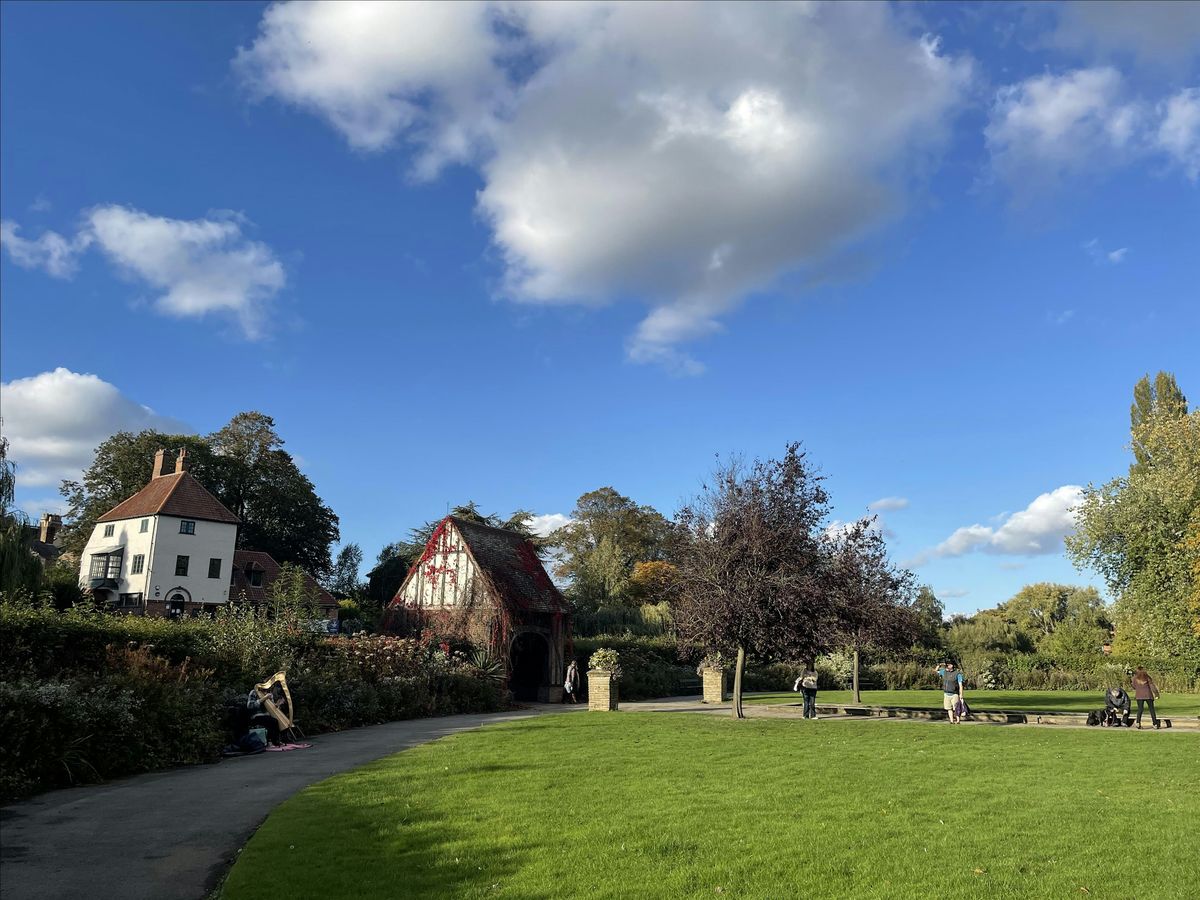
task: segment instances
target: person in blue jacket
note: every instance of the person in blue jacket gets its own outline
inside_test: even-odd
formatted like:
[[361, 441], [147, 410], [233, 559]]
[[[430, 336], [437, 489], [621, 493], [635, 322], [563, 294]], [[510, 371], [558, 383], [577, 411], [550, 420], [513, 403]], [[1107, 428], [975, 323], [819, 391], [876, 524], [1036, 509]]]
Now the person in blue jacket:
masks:
[[963, 695], [964, 679], [962, 674], [950, 660], [935, 669], [938, 676], [942, 679], [944, 707], [952, 724], [958, 724], [961, 720], [960, 710], [965, 707], [965, 701]]

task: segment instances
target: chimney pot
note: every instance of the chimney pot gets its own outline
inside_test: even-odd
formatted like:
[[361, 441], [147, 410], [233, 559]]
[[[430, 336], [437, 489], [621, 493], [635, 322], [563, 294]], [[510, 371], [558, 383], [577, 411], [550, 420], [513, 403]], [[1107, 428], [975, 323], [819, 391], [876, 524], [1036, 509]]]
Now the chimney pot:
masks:
[[186, 457], [187, 453], [186, 448], [181, 448], [179, 451], [175, 467], [175, 473], [179, 474], [187, 470], [188, 464]]

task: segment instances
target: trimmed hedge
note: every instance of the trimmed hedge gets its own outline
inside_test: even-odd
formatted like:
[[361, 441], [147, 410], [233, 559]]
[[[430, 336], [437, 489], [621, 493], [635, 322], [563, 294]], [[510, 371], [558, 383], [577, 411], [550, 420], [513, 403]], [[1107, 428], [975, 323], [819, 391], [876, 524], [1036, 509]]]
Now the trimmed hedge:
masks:
[[64, 613], [0, 603], [0, 800], [11, 800], [41, 788], [100, 780], [169, 766], [211, 761], [232, 737], [225, 709], [243, 703], [253, 683], [286, 669], [299, 725], [309, 734], [407, 718], [502, 709], [502, 682], [472, 664], [463, 653], [448, 653], [434, 644], [389, 637], [324, 638], [234, 609], [216, 619], [178, 622], [77, 611]]
[[[623, 673], [620, 681], [619, 694], [621, 699], [631, 701], [699, 693], [699, 682], [694, 663], [681, 660], [674, 640], [666, 636], [635, 636], [604, 635], [574, 639], [574, 656], [583, 671], [587, 669], [587, 662], [593, 652], [601, 647], [609, 647], [619, 652]], [[586, 695], [586, 678], [584, 688]]]

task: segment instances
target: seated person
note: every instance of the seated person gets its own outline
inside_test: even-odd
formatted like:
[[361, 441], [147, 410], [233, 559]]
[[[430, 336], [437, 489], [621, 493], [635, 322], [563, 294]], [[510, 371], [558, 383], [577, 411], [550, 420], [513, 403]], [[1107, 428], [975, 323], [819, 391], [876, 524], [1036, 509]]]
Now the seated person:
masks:
[[1108, 689], [1106, 693], [1106, 710], [1128, 711], [1130, 708], [1130, 702], [1128, 694], [1119, 686]]

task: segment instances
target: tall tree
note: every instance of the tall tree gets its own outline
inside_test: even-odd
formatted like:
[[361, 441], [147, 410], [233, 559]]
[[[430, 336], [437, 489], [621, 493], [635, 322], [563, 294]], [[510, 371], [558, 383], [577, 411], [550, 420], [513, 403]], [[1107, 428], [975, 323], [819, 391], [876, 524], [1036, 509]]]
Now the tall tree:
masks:
[[820, 527], [828, 512], [828, 498], [818, 476], [797, 444], [789, 444], [781, 460], [756, 461], [747, 468], [735, 461], [719, 464], [707, 486], [679, 511], [675, 558], [679, 573], [680, 590], [675, 613], [680, 643], [736, 656], [732, 714], [741, 719], [743, 675], [747, 653], [766, 658], [807, 659], [826, 649], [837, 622], [836, 603], [825, 585], [825, 562]]
[[[1179, 416], [1177, 402], [1161, 403], [1163, 391], [1157, 381], [1150, 413], [1139, 417], [1131, 435], [1135, 461], [1128, 474], [1100, 486], [1089, 485], [1076, 512], [1077, 531], [1067, 539], [1067, 550], [1077, 566], [1089, 566], [1101, 574], [1114, 598], [1113, 615], [1116, 631], [1114, 648], [1120, 652], [1159, 656], [1179, 656], [1200, 662], [1200, 641], [1193, 629], [1195, 614], [1190, 603], [1197, 590], [1196, 556], [1200, 549], [1190, 538], [1200, 527], [1200, 409]], [[1147, 407], [1135, 400], [1135, 409]]]
[[272, 418], [256, 411], [239, 414], [208, 440], [223, 463], [225, 474], [217, 495], [243, 522], [238, 539], [240, 546], [268, 552], [278, 561], [294, 563], [317, 577], [327, 575], [331, 567], [330, 549], [340, 536], [338, 517], [318, 497], [310, 480], [299, 470], [291, 456], [283, 448]]
[[943, 643], [945, 608], [930, 586], [922, 585], [918, 590], [913, 605], [913, 610], [918, 622], [919, 631], [917, 639], [922, 646], [931, 649], [939, 649]]
[[853, 661], [852, 685], [855, 703], [860, 702], [860, 657], [863, 650], [870, 648], [885, 650], [910, 646], [919, 634], [918, 620], [911, 606], [913, 574], [892, 564], [888, 557], [885, 538], [872, 519], [863, 519], [826, 537], [824, 550], [828, 557], [826, 583], [835, 600], [839, 642], [851, 650]]
[[[1031, 635], [1038, 644], [1062, 627], [1088, 627], [1105, 631], [1108, 625], [1105, 603], [1095, 588], [1044, 582], [1024, 586], [1017, 594], [997, 607], [997, 614]], [[1104, 640], [1100, 640], [1096, 645], [1097, 651]]]
[[354, 542], [341, 547], [333, 565], [331, 575], [327, 583], [327, 587], [333, 594], [345, 597], [357, 596], [361, 591], [361, 582], [359, 574], [363, 559], [362, 549]]
[[550, 535], [549, 544], [561, 551], [555, 573], [570, 582], [568, 591], [577, 606], [587, 609], [626, 603], [630, 600], [630, 579], [635, 563], [665, 559], [673, 525], [652, 507], [637, 504], [611, 487], [604, 487], [584, 494], [578, 499], [569, 524]]
[[1159, 370], [1152, 383], [1148, 374], [1138, 381], [1134, 389], [1134, 401], [1131, 407], [1131, 417], [1132, 451], [1135, 458], [1134, 469], [1146, 466], [1150, 462], [1148, 448], [1142, 446], [1136, 436], [1141, 426], [1157, 418], [1177, 419], [1187, 415], [1188, 407], [1187, 399], [1180, 389], [1173, 374]]
[[41, 586], [43, 571], [41, 561], [30, 551], [25, 531], [26, 525], [24, 516], [12, 509], [15, 486], [15, 465], [7, 456], [8, 440], [0, 435], [0, 594], [10, 597], [20, 594], [34, 596]]

